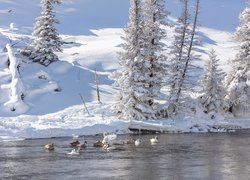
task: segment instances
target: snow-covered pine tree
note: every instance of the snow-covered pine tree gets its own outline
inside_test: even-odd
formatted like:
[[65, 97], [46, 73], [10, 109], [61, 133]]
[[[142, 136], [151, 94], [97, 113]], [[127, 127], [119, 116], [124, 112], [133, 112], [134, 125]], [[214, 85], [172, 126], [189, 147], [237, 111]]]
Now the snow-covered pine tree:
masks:
[[219, 60], [216, 55], [215, 51], [212, 49], [209, 53], [209, 58], [206, 63], [205, 68], [206, 66], [206, 73], [202, 81], [202, 85], [203, 89], [202, 94], [200, 97], [200, 103], [202, 104], [203, 110], [205, 113], [209, 113], [213, 116], [222, 109], [224, 103], [225, 91], [222, 81], [224, 77], [224, 74], [220, 68], [219, 70], [219, 63], [218, 65]]
[[250, 8], [248, 7], [241, 13], [240, 18], [241, 24], [237, 29], [236, 34], [236, 38], [240, 44], [240, 48], [238, 53], [235, 58], [232, 62], [232, 66], [233, 66], [232, 72], [229, 73], [226, 78], [226, 86], [228, 93], [226, 97], [226, 99], [229, 105], [229, 110], [231, 111], [236, 108], [237, 110], [237, 106], [248, 107], [248, 111], [249, 111], [250, 103], [250, 22]]
[[58, 60], [58, 58], [55, 52], [60, 52], [62, 51], [61, 47], [62, 43], [61, 39], [55, 27], [55, 24], [59, 23], [59, 22], [55, 17], [53, 9], [53, 5], [56, 4], [60, 4], [62, 0], [41, 0], [41, 4], [42, 8], [41, 14], [36, 20], [33, 33], [32, 35], [33, 37], [33, 41], [30, 46], [31, 52], [30, 59], [43, 65], [47, 66], [51, 63]]
[[144, 94], [141, 87], [145, 79], [141, 71], [141, 67], [144, 62], [141, 56], [142, 33], [142, 7], [141, 0], [130, 0], [131, 7], [130, 8], [129, 15], [130, 17], [128, 25], [124, 30], [125, 35], [121, 38], [125, 41], [122, 45], [123, 52], [119, 52], [119, 63], [122, 69], [113, 73], [110, 78], [115, 80], [115, 83], [120, 89], [119, 93], [116, 94], [116, 101], [113, 106], [113, 110], [118, 113], [121, 118], [130, 119], [144, 119], [150, 115], [154, 111], [145, 111], [148, 107], [145, 108], [143, 103], [141, 100], [141, 94]]
[[168, 13], [165, 9], [165, 0], [145, 0], [143, 8], [144, 21], [143, 22], [143, 38], [142, 51], [142, 55], [144, 62], [141, 68], [141, 72], [145, 78], [144, 83], [140, 88], [143, 89], [144, 94], [142, 94], [141, 98], [146, 106], [152, 107], [155, 112], [154, 114], [155, 118], [160, 118], [165, 115], [160, 113], [162, 110], [158, 103], [157, 105], [157, 100], [162, 99], [162, 96], [160, 91], [164, 84], [163, 79], [167, 72], [167, 58], [164, 54], [164, 52], [166, 45], [161, 41], [167, 37], [166, 30], [162, 29], [164, 25], [168, 25], [166, 22], [166, 18]]
[[168, 113], [169, 111], [170, 115], [175, 112], [175, 110], [178, 106], [179, 100], [177, 100], [178, 96], [177, 94], [181, 84], [180, 84], [185, 64], [188, 50], [188, 45], [190, 41], [190, 16], [188, 10], [188, 0], [180, 0], [183, 6], [181, 15], [178, 19], [178, 25], [176, 25], [175, 30], [174, 42], [173, 43], [171, 49], [172, 58], [170, 59], [169, 72], [169, 78], [168, 83], [170, 87], [169, 94], [169, 101], [168, 99], [169, 108]]
[[[164, 1], [152, 1], [154, 6], [155, 7], [147, 6], [151, 11], [146, 17], [143, 10], [142, 12], [142, 4], [141, 0], [131, 0], [130, 17], [130, 21], [127, 28], [125, 30], [125, 35], [123, 38], [125, 42], [122, 47], [124, 51], [120, 53], [120, 60], [121, 70], [114, 73], [111, 78], [115, 79], [116, 83], [121, 90], [116, 96], [117, 100], [113, 107], [116, 112], [120, 113], [121, 117], [127, 119], [156, 119], [158, 110], [153, 100], [160, 95], [159, 91], [161, 87], [161, 79], [163, 76], [159, 74], [164, 72], [162, 70], [163, 65], [161, 66], [160, 62], [166, 59], [161, 53], [163, 46], [160, 41], [165, 35], [164, 31], [159, 27], [162, 23], [165, 16], [163, 10], [163, 4], [159, 5]], [[150, 27], [148, 23], [149, 19], [146, 19], [151, 15], [152, 16]], [[153, 32], [153, 33], [149, 42], [149, 32]], [[148, 57], [153, 54], [154, 62]], [[151, 13], [155, 13], [153, 17]], [[148, 44], [153, 43], [153, 46]]]

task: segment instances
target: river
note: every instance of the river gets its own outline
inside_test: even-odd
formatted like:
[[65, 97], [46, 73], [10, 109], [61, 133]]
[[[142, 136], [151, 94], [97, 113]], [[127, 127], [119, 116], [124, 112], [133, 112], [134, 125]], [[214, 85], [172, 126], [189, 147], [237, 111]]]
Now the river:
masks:
[[[230, 180], [244, 180], [250, 179], [250, 133], [238, 132], [236, 133], [212, 133], [190, 134], [162, 134], [158, 135], [160, 142], [156, 145], [151, 145], [148, 140], [155, 135], [141, 135], [142, 143], [138, 148], [133, 145], [125, 145], [121, 151], [107, 151], [92, 146], [93, 142], [102, 138], [101, 136], [89, 136], [84, 138], [88, 143], [88, 147], [82, 152], [80, 156], [72, 156], [65, 154], [73, 149], [68, 145], [73, 140], [69, 138], [39, 139], [8, 142], [0, 142], [0, 179], [16, 179], [53, 180], [58, 179], [62, 180], [71, 179], [131, 179], [168, 180], [191, 179], [189, 180], [208, 179], [219, 180], [223, 179]], [[55, 143], [55, 151], [47, 153], [43, 149], [43, 145], [51, 142]], [[119, 139], [137, 138], [137, 135], [119, 135]], [[84, 141], [80, 137], [79, 141]]]

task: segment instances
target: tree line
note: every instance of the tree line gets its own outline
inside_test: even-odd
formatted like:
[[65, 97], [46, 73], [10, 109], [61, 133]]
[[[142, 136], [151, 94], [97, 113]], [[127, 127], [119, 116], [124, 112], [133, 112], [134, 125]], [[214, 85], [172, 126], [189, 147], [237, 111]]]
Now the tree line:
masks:
[[[199, 85], [203, 89], [197, 93], [194, 89], [197, 84], [197, 73], [200, 69], [196, 66], [196, 62], [202, 60], [193, 50], [201, 44], [197, 35], [197, 29], [200, 6], [200, 0], [195, 0], [195, 9], [192, 16], [190, 12], [190, 0], [180, 0], [182, 5], [182, 11], [180, 16], [174, 26], [174, 39], [170, 46], [168, 46], [162, 42], [168, 38], [166, 28], [174, 25], [167, 21], [168, 12], [166, 8], [165, 0], [130, 0], [129, 21], [127, 26], [124, 30], [122, 49], [119, 53], [119, 59], [120, 69], [112, 73], [110, 78], [114, 80], [117, 87], [119, 87], [119, 92], [115, 95], [116, 99], [112, 107], [113, 111], [120, 117], [126, 119], [138, 119], [136, 120], [170, 118], [191, 113], [196, 113], [197, 107], [201, 107], [202, 112], [209, 115], [214, 119], [218, 113], [224, 114], [233, 113], [242, 107], [250, 107], [250, 57], [249, 53], [250, 49], [250, 8], [248, 7], [241, 13], [240, 18], [241, 24], [237, 29], [235, 35], [236, 39], [239, 43], [239, 50], [236, 56], [231, 62], [232, 70], [226, 75], [219, 67], [219, 63], [215, 50], [211, 49], [208, 53], [208, 58], [205, 65], [205, 74]], [[31, 44], [21, 52], [34, 62], [47, 66], [51, 63], [58, 60], [56, 53], [62, 51], [61, 46], [63, 43], [54, 25], [58, 23], [53, 10], [53, 5], [62, 3], [60, 0], [41, 0], [42, 9], [41, 14], [36, 20], [33, 34], [33, 40]], [[199, 96], [192, 97], [193, 92]]]

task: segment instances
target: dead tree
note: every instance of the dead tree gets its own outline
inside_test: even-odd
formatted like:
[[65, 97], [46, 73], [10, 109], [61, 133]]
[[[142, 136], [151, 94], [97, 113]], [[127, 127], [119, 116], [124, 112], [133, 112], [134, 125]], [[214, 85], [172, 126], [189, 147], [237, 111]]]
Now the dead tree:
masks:
[[[185, 64], [179, 88], [177, 92], [176, 105], [179, 102], [181, 93], [183, 89], [184, 81], [186, 77], [188, 68], [189, 68], [190, 63], [191, 59], [191, 54], [194, 42], [194, 37], [196, 32], [197, 22], [199, 10], [200, 0], [197, 0], [196, 3], [195, 10], [195, 14], [193, 26], [191, 34], [191, 38], [188, 50]], [[176, 110], [176, 108], [174, 108], [174, 113]]]
[[99, 83], [99, 79], [98, 75], [96, 71], [96, 68], [95, 71], [95, 77], [96, 89], [98, 102], [101, 103], [100, 96]]
[[85, 102], [80, 92], [79, 95], [81, 99], [86, 110], [88, 114], [89, 116], [90, 114], [87, 107]]

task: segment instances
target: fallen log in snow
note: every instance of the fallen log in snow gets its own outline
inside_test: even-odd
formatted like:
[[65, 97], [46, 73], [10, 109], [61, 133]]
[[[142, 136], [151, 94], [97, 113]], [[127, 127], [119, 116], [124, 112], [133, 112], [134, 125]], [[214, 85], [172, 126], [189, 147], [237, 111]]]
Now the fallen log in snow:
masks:
[[180, 133], [183, 132], [179, 129], [171, 125], [166, 125], [154, 122], [142, 121], [131, 121], [129, 125], [128, 129], [133, 132], [144, 133]]

